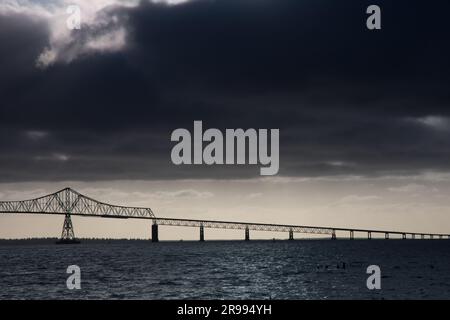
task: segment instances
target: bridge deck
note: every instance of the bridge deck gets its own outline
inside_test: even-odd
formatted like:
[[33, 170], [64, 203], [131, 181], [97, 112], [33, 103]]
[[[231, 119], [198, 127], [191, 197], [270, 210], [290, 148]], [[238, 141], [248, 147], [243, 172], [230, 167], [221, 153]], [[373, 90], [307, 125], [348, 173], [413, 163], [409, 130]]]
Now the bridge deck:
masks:
[[[450, 234], [428, 233], [405, 231], [370, 229], [347, 228], [335, 227], [305, 226], [298, 225], [276, 224], [230, 221], [208, 220], [159, 217], [137, 216], [125, 216], [105, 215], [78, 213], [71, 213], [72, 216], [77, 216], [103, 218], [124, 219], [139, 219], [150, 220], [159, 225], [175, 226], [200, 227], [215, 229], [227, 229], [263, 231], [284, 232], [289, 232], [311, 234], [332, 235], [338, 232], [356, 232], [376, 234], [407, 235], [422, 236], [445, 237], [450, 238]], [[57, 215], [65, 215], [65, 213], [58, 213], [38, 212], [26, 213], [20, 212], [17, 214], [34, 214]]]

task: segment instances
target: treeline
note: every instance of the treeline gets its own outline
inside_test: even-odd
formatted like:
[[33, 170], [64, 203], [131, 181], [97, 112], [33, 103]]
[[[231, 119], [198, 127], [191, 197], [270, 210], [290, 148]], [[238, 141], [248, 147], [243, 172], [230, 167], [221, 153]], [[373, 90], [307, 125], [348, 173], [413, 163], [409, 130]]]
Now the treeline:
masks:
[[[0, 239], [0, 245], [24, 244], [52, 244], [56, 243], [59, 239], [57, 238], [24, 238], [20, 239]], [[148, 242], [148, 239], [138, 239], [116, 238], [76, 238], [82, 243], [108, 243], [115, 242], [113, 243], [122, 242]]]

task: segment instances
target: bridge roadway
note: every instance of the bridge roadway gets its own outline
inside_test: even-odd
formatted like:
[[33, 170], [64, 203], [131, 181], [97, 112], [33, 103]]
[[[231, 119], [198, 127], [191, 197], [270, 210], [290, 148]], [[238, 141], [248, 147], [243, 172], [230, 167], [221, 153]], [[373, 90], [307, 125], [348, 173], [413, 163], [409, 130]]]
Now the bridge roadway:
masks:
[[159, 218], [153, 218], [154, 225], [184, 226], [191, 227], [200, 227], [200, 241], [205, 240], [202, 236], [203, 232], [203, 228], [230, 229], [240, 229], [246, 231], [246, 240], [249, 240], [249, 230], [262, 231], [285, 232], [289, 232], [289, 239], [293, 240], [293, 234], [296, 233], [330, 235], [332, 239], [336, 239], [336, 232], [348, 232], [350, 236], [350, 240], [354, 238], [354, 233], [366, 233], [368, 239], [372, 239], [372, 234], [384, 234], [386, 239], [389, 239], [389, 235], [401, 235], [403, 239], [406, 239], [408, 235], [413, 239], [417, 237], [423, 238], [428, 237], [431, 239], [435, 237], [441, 239], [445, 237], [450, 240], [450, 235], [442, 234], [427, 234], [407, 232], [387, 230], [381, 230], [361, 229], [328, 227], [306, 226], [295, 225], [275, 224], [244, 222], [219, 221], [211, 220], [178, 219], [157, 217]]
[[[71, 213], [70, 216], [77, 216], [103, 218], [116, 219], [137, 219], [152, 220], [152, 242], [159, 242], [158, 231], [158, 225], [175, 226], [196, 227], [200, 228], [200, 241], [204, 241], [204, 228], [217, 229], [224, 229], [245, 230], [245, 240], [250, 240], [249, 230], [258, 231], [287, 232], [290, 240], [294, 240], [294, 233], [325, 235], [330, 235], [332, 239], [337, 239], [336, 232], [349, 232], [349, 239], [354, 239], [354, 233], [363, 233], [367, 234], [367, 239], [371, 239], [373, 234], [384, 234], [387, 240], [391, 234], [400, 236], [404, 239], [410, 238], [411, 239], [435, 239], [450, 239], [450, 235], [446, 234], [437, 234], [408, 232], [389, 230], [360, 229], [356, 228], [323, 227], [280, 224], [274, 224], [230, 221], [187, 219], [159, 217], [139, 216], [124, 216], [104, 215], [80, 213]], [[60, 215], [64, 215], [64, 213], [34, 212], [30, 214]]]
[[221, 221], [156, 217], [150, 208], [129, 207], [113, 205], [98, 201], [83, 195], [70, 188], [66, 188], [55, 193], [34, 199], [18, 201], [0, 201], [0, 213], [31, 214], [66, 215], [63, 227], [62, 240], [75, 240], [71, 218], [71, 216], [78, 216], [123, 219], [141, 219], [152, 220], [152, 241], [159, 242], [158, 231], [158, 225], [196, 227], [200, 228], [200, 241], [204, 241], [204, 228], [227, 229], [240, 229], [245, 230], [245, 240], [250, 240], [250, 230], [261, 231], [288, 232], [290, 241], [294, 239], [294, 233], [299, 233], [325, 235], [330, 235], [332, 239], [337, 239], [337, 233], [348, 232], [350, 239], [354, 239], [354, 233], [367, 233], [367, 239], [371, 239], [373, 234], [384, 234], [384, 239], [389, 239], [389, 235], [401, 235], [402, 239], [412, 238], [431, 239], [437, 238], [442, 239], [450, 239], [450, 234], [423, 233], [389, 230], [384, 230], [349, 228], [292, 225], [243, 222]]

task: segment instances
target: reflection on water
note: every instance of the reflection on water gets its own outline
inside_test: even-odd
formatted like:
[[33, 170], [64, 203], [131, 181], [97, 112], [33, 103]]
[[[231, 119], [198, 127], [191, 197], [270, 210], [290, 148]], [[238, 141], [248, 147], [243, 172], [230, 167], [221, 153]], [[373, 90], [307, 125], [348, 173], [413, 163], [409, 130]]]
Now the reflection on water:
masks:
[[[358, 240], [350, 241], [310, 240], [306, 241], [273, 241], [175, 242], [158, 243], [142, 242], [113, 242], [109, 244], [85, 244], [68, 246], [46, 245], [0, 245], [0, 298], [43, 299], [105, 299], [258, 299], [331, 299], [352, 298], [372, 299], [421, 298], [450, 298], [450, 240]], [[74, 264], [81, 267], [82, 290], [69, 291], [66, 286], [66, 267]], [[371, 291], [366, 288], [366, 267], [374, 264], [380, 266], [382, 277], [381, 282], [382, 290]]]

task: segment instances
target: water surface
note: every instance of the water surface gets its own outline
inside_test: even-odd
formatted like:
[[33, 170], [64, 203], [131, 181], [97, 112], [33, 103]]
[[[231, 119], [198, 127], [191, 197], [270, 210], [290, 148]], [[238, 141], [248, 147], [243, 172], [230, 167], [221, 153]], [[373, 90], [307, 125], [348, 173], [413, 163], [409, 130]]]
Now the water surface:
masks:
[[[349, 299], [413, 299], [450, 298], [450, 240], [337, 240], [308, 240], [303, 241], [257, 241], [163, 242], [158, 243], [137, 242], [85, 243], [78, 245], [0, 245], [0, 299]], [[381, 290], [371, 291], [366, 288], [366, 268], [370, 265], [378, 265], [381, 269]], [[81, 269], [81, 290], [68, 290], [66, 286], [66, 268], [70, 265], [78, 265]]]

